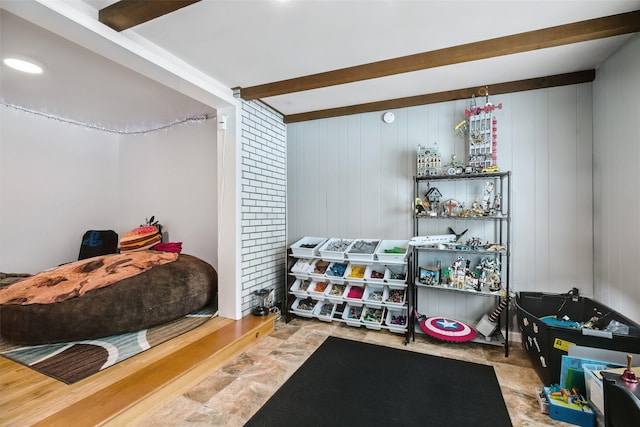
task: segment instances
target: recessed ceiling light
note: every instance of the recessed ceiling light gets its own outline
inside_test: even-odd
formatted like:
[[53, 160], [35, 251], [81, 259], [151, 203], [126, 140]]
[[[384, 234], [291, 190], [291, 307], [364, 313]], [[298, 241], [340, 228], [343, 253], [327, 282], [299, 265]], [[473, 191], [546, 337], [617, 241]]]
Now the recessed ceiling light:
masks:
[[13, 56], [7, 57], [3, 60], [4, 64], [10, 67], [23, 72], [33, 74], [41, 74], [44, 68], [43, 65], [33, 59], [21, 56], [17, 56]]

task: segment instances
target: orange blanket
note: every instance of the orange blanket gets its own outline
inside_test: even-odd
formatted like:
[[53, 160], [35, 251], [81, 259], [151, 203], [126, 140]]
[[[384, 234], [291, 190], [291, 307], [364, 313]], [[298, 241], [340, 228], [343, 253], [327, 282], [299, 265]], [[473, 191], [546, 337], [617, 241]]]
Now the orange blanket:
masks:
[[178, 257], [178, 253], [148, 251], [120, 254], [106, 255], [86, 259], [63, 265], [54, 269], [41, 272], [6, 287], [0, 288], [0, 304], [48, 304], [82, 296], [91, 290], [101, 288], [148, 270], [155, 266], [175, 261]]

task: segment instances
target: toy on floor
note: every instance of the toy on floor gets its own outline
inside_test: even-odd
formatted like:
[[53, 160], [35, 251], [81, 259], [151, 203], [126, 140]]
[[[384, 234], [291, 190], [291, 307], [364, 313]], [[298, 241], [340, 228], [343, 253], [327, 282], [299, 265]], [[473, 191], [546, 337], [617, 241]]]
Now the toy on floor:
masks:
[[476, 330], [486, 337], [484, 338], [489, 341], [491, 340], [491, 336], [495, 331], [498, 325], [498, 321], [499, 317], [502, 312], [507, 306], [511, 300], [511, 296], [502, 299], [498, 306], [494, 310], [491, 314], [485, 314], [476, 325]]
[[416, 311], [416, 316], [418, 319], [420, 328], [427, 334], [433, 337], [444, 341], [457, 342], [464, 342], [472, 340], [476, 337], [476, 331], [467, 325], [459, 321], [442, 317], [430, 317], [420, 316]]

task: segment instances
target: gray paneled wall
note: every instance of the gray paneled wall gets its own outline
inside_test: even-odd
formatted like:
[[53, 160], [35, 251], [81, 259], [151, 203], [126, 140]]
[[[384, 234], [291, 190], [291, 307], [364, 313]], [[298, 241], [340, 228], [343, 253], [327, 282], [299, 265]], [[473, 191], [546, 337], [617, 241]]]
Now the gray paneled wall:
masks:
[[[382, 112], [297, 123], [288, 126], [288, 245], [305, 236], [402, 239], [412, 236], [411, 212], [416, 146], [437, 143], [446, 162], [454, 152], [460, 160], [464, 158], [464, 139], [454, 132], [454, 126], [463, 119], [468, 100], [393, 110], [397, 119], [389, 125], [381, 120]], [[504, 105], [496, 114], [498, 121], [498, 163], [501, 169], [513, 171], [512, 202], [512, 290], [564, 292], [576, 285], [584, 294], [593, 295], [592, 136], [591, 83], [491, 97], [491, 102]], [[459, 319], [477, 320], [490, 305], [486, 298], [472, 298], [447, 292], [429, 294], [428, 305], [418, 309], [434, 314], [455, 316]]]
[[595, 249], [594, 259], [595, 295], [598, 300], [640, 323], [640, 287], [637, 270], [640, 265], [640, 175], [639, 171], [640, 151], [640, 34], [635, 34], [598, 69], [593, 98], [595, 139], [594, 164], [594, 199]]

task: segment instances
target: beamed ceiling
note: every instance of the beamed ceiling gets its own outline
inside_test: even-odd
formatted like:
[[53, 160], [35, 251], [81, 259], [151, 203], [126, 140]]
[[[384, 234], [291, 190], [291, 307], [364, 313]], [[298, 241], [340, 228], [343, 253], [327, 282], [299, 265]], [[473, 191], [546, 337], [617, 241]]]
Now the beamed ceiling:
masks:
[[[280, 112], [288, 123], [468, 98], [487, 85], [491, 95], [593, 81], [598, 66], [633, 34], [640, 32], [640, 0], [472, 1], [295, 0], [283, 1], [270, 0], [132, 1], [86, 0], [83, 4], [89, 16], [134, 41], [167, 53], [219, 83], [245, 100], [259, 99]], [[196, 110], [203, 107], [197, 103], [183, 108]]]

